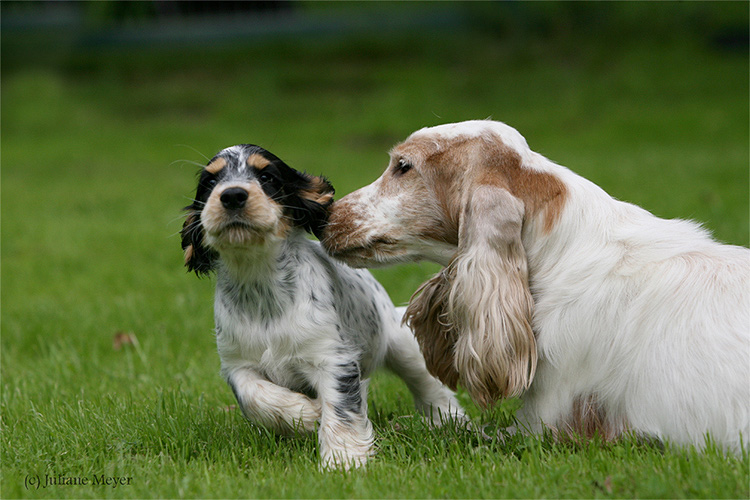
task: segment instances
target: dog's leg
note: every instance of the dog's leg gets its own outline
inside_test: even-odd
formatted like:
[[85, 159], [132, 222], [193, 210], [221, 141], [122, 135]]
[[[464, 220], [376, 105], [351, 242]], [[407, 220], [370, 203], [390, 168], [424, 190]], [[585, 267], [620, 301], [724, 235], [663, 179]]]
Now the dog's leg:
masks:
[[322, 411], [319, 438], [321, 462], [321, 468], [342, 468], [347, 469], [364, 465], [370, 455], [373, 442], [372, 426], [367, 416], [367, 406], [366, 397], [367, 381], [362, 382], [358, 363], [354, 361], [336, 365], [330, 372], [322, 373], [319, 379], [318, 392], [321, 401]]
[[454, 393], [428, 372], [426, 365], [418, 344], [411, 331], [406, 326], [394, 326], [389, 335], [385, 362], [387, 367], [404, 380], [414, 397], [416, 407], [428, 420], [432, 425], [439, 426], [449, 419], [465, 421], [466, 417], [462, 408], [456, 399]]
[[301, 394], [275, 384], [262, 378], [258, 373], [249, 368], [240, 368], [229, 373], [226, 377], [228, 383], [232, 389], [243, 413], [248, 420], [283, 434], [303, 433], [313, 431], [321, 415], [320, 403]]

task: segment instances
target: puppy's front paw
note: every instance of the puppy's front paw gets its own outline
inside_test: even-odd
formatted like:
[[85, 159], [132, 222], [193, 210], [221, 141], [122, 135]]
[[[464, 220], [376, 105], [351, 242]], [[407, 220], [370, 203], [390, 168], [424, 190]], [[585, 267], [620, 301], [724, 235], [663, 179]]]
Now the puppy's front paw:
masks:
[[365, 418], [360, 418], [356, 421], [348, 423], [338, 422], [334, 424], [328, 422], [320, 427], [319, 434], [321, 465], [321, 470], [340, 469], [347, 470], [364, 466], [373, 452], [373, 440], [371, 423]]
[[330, 449], [325, 453], [321, 455], [321, 460], [320, 467], [322, 471], [337, 469], [348, 470], [361, 467], [365, 465], [372, 453], [370, 449], [357, 449], [355, 450], [348, 448], [336, 450]]
[[321, 405], [319, 401], [313, 400], [302, 394], [294, 392], [264, 380], [251, 380], [230, 381], [230, 385], [234, 391], [243, 413], [250, 421], [269, 428], [280, 434], [308, 433], [314, 431], [317, 423], [321, 417]]
[[321, 417], [321, 406], [319, 401], [313, 400], [302, 394], [292, 393], [285, 403], [285, 409], [279, 420], [279, 430], [287, 434], [302, 433], [309, 433], [314, 431]]

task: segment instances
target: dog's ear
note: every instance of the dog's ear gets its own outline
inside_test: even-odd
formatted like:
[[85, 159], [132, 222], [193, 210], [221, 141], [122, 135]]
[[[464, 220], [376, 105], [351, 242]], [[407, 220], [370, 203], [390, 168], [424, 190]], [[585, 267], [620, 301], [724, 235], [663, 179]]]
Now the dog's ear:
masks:
[[324, 176], [313, 176], [305, 173], [297, 172], [301, 180], [292, 200], [286, 202], [291, 208], [294, 224], [312, 233], [317, 237], [321, 239], [323, 228], [327, 222], [329, 213], [328, 208], [332, 204], [335, 191], [330, 182]]
[[480, 406], [487, 407], [500, 398], [518, 396], [531, 385], [537, 361], [536, 341], [531, 326], [533, 302], [528, 285], [527, 263], [521, 238], [524, 204], [500, 186], [478, 186], [473, 189], [463, 207], [460, 217], [458, 252], [449, 265], [437, 276], [423, 285], [412, 299], [405, 316], [420, 343], [430, 371], [448, 385], [454, 387], [456, 379]]
[[429, 372], [436, 377], [452, 390], [456, 390], [459, 378], [455, 360], [455, 347], [457, 340], [457, 332], [453, 324], [448, 321], [446, 308], [448, 301], [451, 280], [449, 274], [451, 270], [446, 268], [431, 279], [424, 283], [412, 296], [403, 318], [402, 322], [411, 328], [419, 344]]
[[181, 232], [181, 243], [185, 259], [185, 265], [189, 271], [195, 272], [199, 276], [207, 275], [213, 270], [216, 257], [216, 253], [203, 245], [204, 231], [200, 218], [201, 213], [195, 204], [185, 208], [188, 213]]
[[451, 282], [447, 305], [447, 317], [458, 333], [455, 349], [455, 361], [460, 380], [477, 403], [486, 407], [500, 398], [518, 396], [529, 387], [535, 373], [537, 358], [536, 342], [531, 325], [533, 301], [528, 285], [527, 261], [521, 238], [524, 210], [523, 202], [498, 186], [480, 185], [471, 190], [461, 214], [458, 252], [449, 266]]

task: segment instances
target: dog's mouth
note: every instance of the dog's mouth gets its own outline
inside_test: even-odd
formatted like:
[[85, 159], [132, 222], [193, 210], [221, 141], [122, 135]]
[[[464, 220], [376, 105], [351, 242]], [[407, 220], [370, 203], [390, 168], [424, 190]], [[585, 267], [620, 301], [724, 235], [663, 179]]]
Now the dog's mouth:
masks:
[[251, 224], [245, 221], [235, 220], [227, 223], [222, 227], [220, 228], [220, 232], [226, 231], [239, 230], [256, 230]]
[[266, 227], [251, 223], [245, 220], [234, 219], [226, 222], [220, 225], [216, 228], [208, 232], [214, 241], [226, 245], [237, 246], [241, 246], [261, 244], [265, 242], [269, 235], [273, 233], [273, 228]]
[[376, 237], [360, 245], [352, 245], [331, 250], [331, 255], [335, 258], [343, 261], [353, 267], [371, 267], [396, 261], [402, 260], [406, 253], [397, 240], [386, 237]]

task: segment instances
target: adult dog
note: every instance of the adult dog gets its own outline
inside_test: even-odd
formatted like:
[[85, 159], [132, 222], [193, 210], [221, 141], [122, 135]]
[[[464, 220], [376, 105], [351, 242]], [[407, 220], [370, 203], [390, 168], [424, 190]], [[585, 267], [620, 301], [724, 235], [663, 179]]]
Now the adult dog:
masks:
[[696, 223], [680, 220], [663, 220], [634, 205], [615, 200], [590, 181], [530, 150], [524, 138], [512, 127], [493, 121], [472, 121], [421, 129], [392, 150], [390, 165], [378, 180], [334, 203], [323, 241], [330, 254], [355, 266], [370, 266], [425, 259], [447, 266], [414, 295], [405, 316], [417, 336], [431, 372], [453, 388], [460, 382], [478, 403], [485, 406], [502, 397], [521, 396], [524, 404], [518, 415], [521, 425], [538, 433], [545, 425], [558, 432], [613, 438], [628, 430], [682, 444], [704, 445], [706, 434], [726, 448], [740, 450], [750, 435], [750, 250], [718, 243]]

